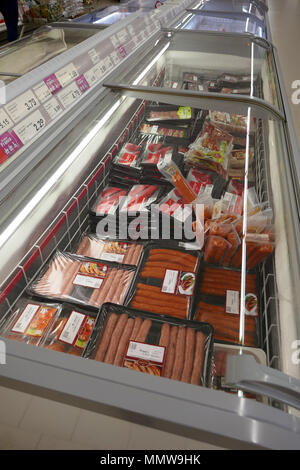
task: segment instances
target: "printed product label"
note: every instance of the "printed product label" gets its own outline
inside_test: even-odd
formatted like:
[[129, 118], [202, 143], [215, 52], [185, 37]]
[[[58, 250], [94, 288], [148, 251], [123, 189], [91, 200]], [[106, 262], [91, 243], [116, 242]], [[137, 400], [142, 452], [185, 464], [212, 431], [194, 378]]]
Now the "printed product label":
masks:
[[44, 82], [48, 88], [52, 95], [56, 93], [62, 89], [62, 86], [59, 81], [55, 74], [51, 74], [47, 77], [44, 80]]
[[163, 293], [176, 294], [186, 295], [191, 296], [193, 293], [195, 282], [195, 274], [191, 272], [185, 272], [174, 270], [166, 269], [166, 270], [161, 290]]
[[71, 346], [74, 342], [77, 336], [82, 325], [86, 318], [86, 315], [83, 314], [75, 311], [72, 311], [59, 337], [59, 340], [65, 343], [71, 344]]
[[91, 317], [86, 317], [85, 321], [82, 325], [78, 333], [74, 346], [79, 347], [77, 348], [83, 349], [85, 348], [88, 341], [93, 330], [93, 329], [95, 322], [95, 318]]
[[248, 315], [253, 316], [257, 316], [258, 314], [258, 302], [257, 297], [255, 294], [249, 293], [245, 295], [245, 313]]
[[89, 51], [88, 52], [90, 58], [94, 65], [99, 62], [100, 58], [99, 55], [95, 49], [94, 48]]
[[125, 357], [123, 363], [123, 367], [157, 376], [161, 376], [163, 368], [166, 348], [165, 347], [147, 344], [133, 341], [130, 341], [128, 349]]
[[191, 108], [189, 107], [180, 107], [177, 113], [180, 119], [190, 119], [192, 115]]
[[81, 92], [82, 93], [83, 93], [89, 89], [89, 85], [84, 75], [80, 75], [75, 81], [76, 81], [78, 87]]
[[106, 242], [104, 248], [103, 252], [101, 255], [101, 259], [111, 261], [119, 262], [123, 262], [124, 257], [129, 246], [127, 243], [119, 242]]
[[226, 290], [226, 313], [235, 314], [239, 314], [239, 291]]
[[46, 122], [44, 118], [39, 110], [38, 110], [25, 119], [16, 126], [15, 126], [14, 130], [17, 135], [23, 144], [25, 144], [28, 142], [36, 135], [46, 126]]
[[2, 109], [0, 109], [0, 132], [6, 130], [12, 126], [13, 124], [7, 113]]
[[55, 97], [54, 97], [45, 103], [44, 108], [47, 112], [50, 118], [53, 119], [64, 110]]
[[11, 331], [18, 333], [24, 333], [27, 335], [35, 337], [41, 337], [45, 331], [50, 322], [57, 311], [57, 309], [52, 307], [30, 304], [27, 305], [19, 317], [17, 321], [13, 327]]
[[81, 96], [81, 92], [78, 87], [76, 83], [72, 83], [72, 84], [68, 86], [58, 94], [58, 96], [61, 102], [66, 109], [68, 107]]
[[71, 63], [61, 69], [57, 72], [56, 71], [56, 76], [63, 88], [65, 86], [73, 80], [78, 77], [78, 73], [73, 63]]
[[83, 262], [80, 266], [79, 271], [74, 280], [73, 284], [91, 288], [96, 289], [100, 288], [102, 284], [108, 269], [108, 266], [100, 263], [87, 262]]
[[23, 145], [19, 138], [13, 130], [12, 131], [8, 131], [1, 135], [0, 138], [0, 147], [6, 155], [8, 157], [12, 155], [22, 147]]
[[42, 103], [51, 97], [51, 92], [49, 88], [44, 81], [42, 81], [34, 87], [33, 86], [33, 90], [36, 95], [41, 103]]
[[135, 154], [131, 154], [126, 152], [124, 152], [120, 159], [118, 163], [123, 165], [130, 166], [136, 160], [137, 156]]

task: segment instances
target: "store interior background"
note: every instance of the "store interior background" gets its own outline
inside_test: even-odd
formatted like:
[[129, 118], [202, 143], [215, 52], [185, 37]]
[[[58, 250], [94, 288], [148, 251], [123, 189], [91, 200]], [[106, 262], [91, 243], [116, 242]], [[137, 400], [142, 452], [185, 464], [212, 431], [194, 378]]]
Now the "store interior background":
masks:
[[[29, 449], [50, 450], [62, 449], [67, 450], [85, 449], [106, 450], [118, 449], [122, 450], [149, 449], [189, 449], [193, 450], [214, 449], [220, 449], [225, 447], [216, 446], [211, 442], [201, 442], [140, 425], [74, 407], [43, 398], [34, 396], [2, 386], [0, 390], [0, 449], [5, 450]], [[277, 49], [285, 86], [300, 147], [300, 105], [293, 104], [291, 99], [293, 91], [292, 84], [295, 80], [300, 80], [300, 67], [299, 54], [297, 48], [300, 41], [300, 0], [269, 0], [269, 19], [271, 28], [272, 40]], [[101, 0], [98, 6], [119, 3]]]

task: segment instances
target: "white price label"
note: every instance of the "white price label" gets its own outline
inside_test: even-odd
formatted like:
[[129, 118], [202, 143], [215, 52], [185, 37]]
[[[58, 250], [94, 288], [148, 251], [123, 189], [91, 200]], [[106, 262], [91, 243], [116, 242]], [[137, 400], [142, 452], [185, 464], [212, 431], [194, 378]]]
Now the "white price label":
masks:
[[69, 344], [73, 344], [86, 317], [87, 316], [83, 314], [75, 311], [72, 311], [60, 336], [59, 339], [60, 340], [64, 342]]
[[1, 135], [3, 132], [1, 132], [9, 128], [13, 125], [13, 123], [6, 112], [5, 113], [4, 109], [0, 109], [0, 131]]
[[64, 87], [73, 80], [79, 76], [79, 75], [73, 63], [71, 63], [61, 69], [57, 72], [56, 71], [56, 76], [62, 86], [63, 87]]
[[123, 254], [111, 253], [107, 253], [105, 252], [101, 254], [101, 260], [111, 261], [115, 262], [122, 263], [125, 255]]
[[91, 69], [87, 71], [84, 75], [90, 87], [96, 83], [100, 78], [102, 74], [101, 73], [99, 66], [98, 64]]
[[63, 90], [59, 92], [57, 96], [65, 108], [69, 107], [69, 106], [73, 103], [81, 96], [81, 92], [78, 87], [76, 83], [72, 83]]
[[63, 109], [61, 105], [56, 98], [52, 97], [54, 98], [50, 99], [46, 104], [45, 102], [44, 109], [46, 110], [49, 115], [51, 119], [53, 119], [59, 114], [63, 111]]
[[166, 269], [166, 270], [161, 291], [164, 293], [167, 293], [174, 294], [176, 290], [179, 273], [179, 271], [178, 270], [174, 270]]
[[134, 341], [130, 341], [128, 349], [126, 356], [128, 357], [157, 362], [162, 364], [164, 359], [165, 349], [164, 347], [136, 342]]
[[43, 81], [39, 83], [34, 87], [33, 86], [33, 90], [36, 95], [41, 103], [42, 103], [52, 96], [51, 92], [45, 82]]
[[127, 31], [125, 30], [127, 29], [122, 29], [124, 30], [119, 31], [117, 34], [119, 41], [119, 43], [123, 44], [127, 41], [128, 35]]
[[73, 284], [91, 288], [95, 289], [99, 289], [102, 284], [104, 279], [96, 277], [78, 274], [75, 278], [73, 282]]
[[110, 58], [110, 56], [107, 56], [104, 60], [104, 65], [106, 69], [107, 70], [111, 69], [113, 66], [113, 64]]
[[46, 125], [46, 121], [39, 110], [34, 112], [34, 113], [14, 127], [14, 131], [24, 145], [37, 135], [41, 130], [43, 130]]
[[27, 91], [6, 105], [5, 108], [12, 120], [15, 122], [19, 121], [20, 119], [30, 113], [35, 108], [39, 107], [39, 101], [31, 90]]
[[89, 51], [88, 52], [90, 58], [94, 65], [98, 63], [100, 59], [100, 57], [98, 53], [95, 49], [96, 48], [94, 48]]
[[117, 65], [121, 60], [121, 59], [117, 52], [115, 51], [113, 51], [110, 55], [111, 58], [114, 64]]
[[13, 327], [11, 331], [18, 333], [24, 333], [32, 320], [34, 316], [40, 307], [39, 305], [29, 304], [28, 304], [19, 317], [16, 323]]
[[111, 41], [114, 48], [118, 46], [119, 42], [116, 36], [114, 35], [111, 36]]
[[239, 314], [239, 291], [226, 290], [226, 313], [235, 314]]

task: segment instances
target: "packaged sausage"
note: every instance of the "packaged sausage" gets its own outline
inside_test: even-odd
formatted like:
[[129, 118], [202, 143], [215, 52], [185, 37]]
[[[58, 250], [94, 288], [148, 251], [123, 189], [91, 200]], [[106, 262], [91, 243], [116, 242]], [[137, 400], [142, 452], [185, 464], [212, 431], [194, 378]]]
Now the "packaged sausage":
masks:
[[230, 243], [224, 238], [219, 236], [209, 235], [206, 241], [204, 251], [204, 261], [211, 264], [218, 265], [222, 264], [227, 252], [231, 247]]
[[106, 301], [111, 301], [122, 304], [124, 301], [134, 276], [135, 268], [111, 262], [95, 260], [91, 258], [84, 258], [80, 256], [58, 251], [57, 251], [40, 275], [28, 288], [29, 292], [34, 295], [87, 305], [98, 308]]
[[118, 240], [104, 239], [98, 238], [95, 234], [87, 233], [89, 234], [83, 234], [75, 254], [85, 257], [102, 260], [137, 266], [143, 251], [143, 245], [139, 243]]
[[114, 215], [119, 207], [120, 204], [128, 193], [128, 189], [120, 186], [118, 187], [111, 186], [107, 186], [100, 194], [97, 199], [97, 200], [92, 209], [92, 214], [98, 216]]
[[60, 304], [54, 303], [48, 303], [37, 301], [33, 299], [23, 297], [17, 302], [13, 312], [6, 317], [2, 323], [1, 331], [0, 333], [4, 338], [22, 342], [29, 344], [38, 346], [43, 340], [59, 316], [62, 308]]
[[[245, 170], [246, 152], [246, 150], [232, 150], [229, 161], [230, 167], [231, 168], [239, 168]], [[253, 161], [254, 154], [253, 147], [249, 148], [248, 161], [248, 166], [252, 165]]]
[[194, 293], [197, 277], [197, 273], [201, 263], [202, 253], [194, 250], [185, 250], [177, 244], [169, 242], [168, 244], [162, 242], [149, 246], [145, 249], [143, 259], [125, 304], [133, 308], [142, 310], [158, 314], [165, 314], [179, 318], [190, 318], [194, 307], [195, 298]]
[[146, 112], [146, 122], [153, 122], [184, 122], [189, 123], [194, 117], [194, 111], [191, 107], [181, 106], [179, 107], [171, 105], [158, 105], [156, 106], [148, 106]]
[[140, 372], [196, 385], [210, 386], [211, 376], [211, 365], [213, 341], [213, 329], [210, 324], [176, 319], [166, 316], [152, 315], [143, 311], [120, 307], [109, 303], [103, 305], [97, 319], [94, 330], [84, 354], [87, 358]]
[[228, 167], [229, 157], [233, 147], [233, 139], [231, 135], [220, 129], [213, 124], [206, 121], [200, 134], [197, 138], [194, 143], [190, 145], [190, 149], [185, 156], [185, 162], [187, 165], [194, 166], [197, 168], [212, 170], [220, 174], [225, 178]]
[[95, 311], [65, 303], [62, 303], [62, 310], [59, 316], [48, 331], [47, 335], [43, 339], [40, 346], [49, 349], [77, 356], [82, 356], [90, 337], [94, 327], [96, 319], [96, 313]]
[[259, 347], [259, 323], [256, 316], [249, 315], [245, 315], [244, 320], [245, 328], [243, 338], [240, 334], [240, 321], [239, 302], [236, 293], [231, 295], [230, 302], [230, 312], [225, 299], [220, 300], [209, 298], [200, 298], [197, 305], [194, 319], [197, 321], [210, 323], [214, 329], [214, 337], [217, 342], [236, 344], [242, 344], [248, 347]]

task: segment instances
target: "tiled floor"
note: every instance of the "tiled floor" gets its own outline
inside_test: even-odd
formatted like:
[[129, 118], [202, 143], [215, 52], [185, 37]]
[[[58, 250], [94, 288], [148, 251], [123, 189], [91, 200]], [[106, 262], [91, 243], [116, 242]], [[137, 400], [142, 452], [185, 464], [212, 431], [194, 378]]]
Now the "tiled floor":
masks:
[[[214, 446], [141, 426], [58, 403], [0, 387], [0, 449], [118, 449], [214, 449]], [[300, 40], [300, 0], [270, 0], [270, 19], [274, 44], [277, 46], [288, 97], [291, 101], [291, 83], [295, 80], [300, 80], [300, 63], [296, 47]], [[290, 104], [296, 130], [300, 137], [300, 105]]]

